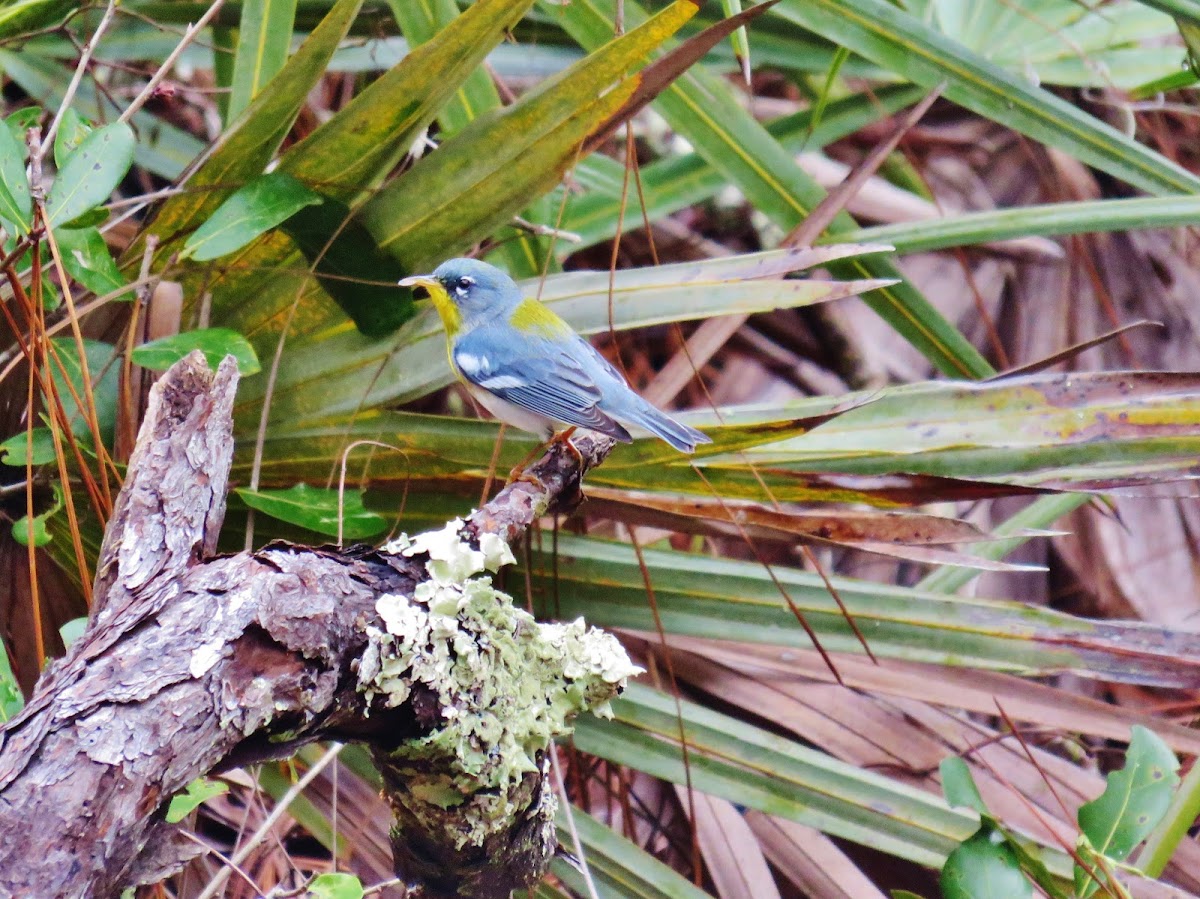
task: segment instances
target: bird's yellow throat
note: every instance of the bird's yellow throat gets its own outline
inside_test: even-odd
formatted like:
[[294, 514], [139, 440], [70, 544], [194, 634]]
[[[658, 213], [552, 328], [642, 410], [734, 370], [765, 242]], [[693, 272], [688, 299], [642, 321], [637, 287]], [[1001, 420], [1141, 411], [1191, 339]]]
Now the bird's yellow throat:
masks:
[[461, 314], [457, 306], [443, 285], [438, 280], [424, 277], [412, 277], [402, 280], [401, 285], [412, 287], [423, 287], [427, 292], [429, 297], [440, 317], [447, 335], [452, 338], [460, 329], [462, 322]]

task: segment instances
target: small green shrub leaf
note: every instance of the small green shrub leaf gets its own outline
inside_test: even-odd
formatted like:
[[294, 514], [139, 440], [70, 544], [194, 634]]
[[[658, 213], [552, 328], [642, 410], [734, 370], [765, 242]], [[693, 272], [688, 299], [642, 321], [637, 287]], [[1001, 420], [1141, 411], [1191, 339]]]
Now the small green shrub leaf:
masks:
[[365, 893], [361, 882], [357, 876], [345, 873], [326, 873], [318, 876], [308, 885], [308, 896], [312, 899], [362, 899]]
[[78, 8], [78, 4], [72, 0], [15, 0], [15, 2], [7, 2], [0, 6], [0, 39], [4, 40], [56, 26], [62, 22], [67, 15]]
[[54, 148], [54, 157], [56, 166], [61, 170], [72, 152], [79, 147], [83, 140], [94, 128], [72, 108], [68, 108], [64, 113], [55, 137]]
[[228, 791], [228, 786], [221, 782], [200, 778], [188, 784], [185, 790], [175, 795], [171, 800], [165, 817], [167, 822], [172, 824], [179, 823], [192, 811], [209, 799]]
[[38, 126], [44, 111], [42, 107], [34, 105], [18, 109], [5, 118], [5, 122], [11, 131], [18, 144], [23, 146], [25, 142], [25, 136], [29, 128]]
[[[5, 465], [17, 467], [25, 467], [27, 463], [27, 452], [30, 448], [30, 438], [24, 430], [0, 443], [0, 461]], [[55, 459], [55, 452], [52, 434], [47, 427], [33, 428], [32, 443], [32, 464], [36, 466], [49, 463]]]
[[239, 332], [226, 328], [210, 328], [184, 332], [159, 339], [135, 348], [132, 354], [133, 362], [145, 368], [156, 370], [165, 370], [194, 350], [201, 350], [210, 366], [214, 370], [227, 355], [233, 355], [237, 361], [239, 372], [244, 376], [255, 374], [262, 369], [253, 347]]
[[25, 516], [13, 523], [12, 530], [14, 539], [23, 546], [27, 546], [31, 543], [35, 546], [43, 546], [50, 542], [52, 537], [48, 531], [46, 521], [63, 507], [62, 488], [56, 483], [53, 487], [54, 500], [52, 505], [36, 516], [32, 518]]
[[0, 128], [0, 217], [23, 235], [29, 233], [32, 222], [32, 204], [29, 184], [25, 167], [25, 149], [9, 127]]
[[[95, 226], [82, 228], [61, 228], [54, 232], [65, 270], [76, 281], [97, 295], [102, 295], [121, 289], [127, 283], [122, 276], [103, 237]], [[132, 299], [132, 291], [126, 296]]]
[[23, 516], [12, 524], [12, 534], [17, 543], [27, 547], [31, 542], [35, 547], [40, 547], [49, 543], [52, 538], [48, 531], [44, 517], [38, 516], [31, 519], [27, 516]]
[[943, 792], [947, 802], [952, 808], [963, 807], [972, 809], [985, 816], [988, 811], [966, 762], [960, 757], [954, 756], [943, 759], [939, 767]]
[[23, 696], [13, 673], [6, 648], [0, 643], [0, 725], [9, 720], [23, 707]]
[[59, 627], [59, 632], [65, 648], [69, 648], [83, 634], [88, 620], [86, 616], [82, 616], [69, 620]]
[[[1080, 829], [1095, 851], [1116, 861], [1124, 861], [1136, 846], [1146, 838], [1165, 813], [1180, 781], [1178, 774], [1179, 761], [1169, 747], [1155, 734], [1142, 726], [1134, 725], [1124, 768], [1108, 774], [1106, 788], [1100, 797], [1080, 807], [1078, 817]], [[1076, 889], [1085, 897], [1095, 891], [1097, 885], [1088, 873], [1076, 866]]]
[[1023, 875], [1017, 857], [1002, 835], [989, 826], [984, 826], [954, 850], [944, 864], [939, 881], [943, 899], [1024, 899], [1033, 895], [1032, 883]]
[[219, 206], [208, 219], [186, 240], [181, 256], [199, 261], [211, 260], [240, 249], [262, 234], [279, 225], [302, 208], [322, 202], [322, 196], [284, 172], [274, 172], [254, 179], [238, 190]]
[[[287, 490], [252, 491], [248, 489], [236, 489], [237, 494], [248, 506], [272, 517], [323, 534], [333, 536], [338, 535], [339, 490], [314, 488], [304, 484], [299, 484]], [[382, 533], [388, 525], [383, 517], [364, 508], [361, 492], [346, 491], [342, 506], [342, 536], [347, 539], [364, 539]]]
[[135, 136], [130, 126], [122, 122], [116, 122], [90, 132], [66, 159], [50, 190], [47, 200], [47, 223], [52, 227], [66, 225], [105, 202], [127, 173], [132, 163], [135, 146]]

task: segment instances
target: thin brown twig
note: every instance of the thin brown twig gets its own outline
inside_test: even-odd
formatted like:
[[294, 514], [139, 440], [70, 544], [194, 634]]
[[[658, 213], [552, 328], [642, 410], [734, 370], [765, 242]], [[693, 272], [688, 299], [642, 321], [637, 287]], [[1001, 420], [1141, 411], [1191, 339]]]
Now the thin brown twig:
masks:
[[101, 494], [104, 500], [102, 523], [112, 509], [112, 493], [109, 481], [110, 469], [119, 482], [119, 474], [114, 463], [103, 442], [94, 394], [91, 388], [93, 382], [87, 357], [86, 348], [68, 277], [65, 271], [53, 231], [47, 228], [46, 240], [59, 281], [67, 311], [67, 317], [79, 357], [81, 380], [83, 385], [84, 403], [80, 405], [94, 440], [100, 478]]
[[84, 46], [78, 63], [54, 117], [36, 151], [36, 158], [39, 162], [52, 144], [64, 117], [72, 102], [99, 41], [111, 22], [117, 6], [117, 0], [109, 0], [100, 21], [92, 32], [87, 42]]
[[197, 21], [186, 28], [179, 42], [145, 86], [140, 93], [121, 114], [118, 121], [127, 123], [130, 119], [153, 95], [158, 86], [170, 71], [183, 51], [199, 32], [203, 30], [220, 9], [225, 0], [214, 0], [210, 7]]
[[[53, 345], [46, 337], [40, 295], [30, 299], [10, 266], [5, 272], [29, 325], [29, 343], [22, 346], [30, 365], [31, 385], [35, 380], [45, 399], [53, 421], [59, 424], [50, 428], [59, 473], [64, 486], [69, 481], [60, 428], [65, 432], [70, 443], [91, 501], [98, 511], [103, 507], [96, 485], [80, 449], [71, 432], [64, 407], [50, 372], [49, 353], [53, 351]], [[82, 544], [72, 492], [64, 488], [64, 502], [70, 526], [72, 542], [85, 600], [91, 606], [91, 582]], [[16, 323], [8, 309], [8, 304], [0, 303], [0, 308], [18, 340], [23, 332]], [[33, 252], [35, 274], [40, 272], [40, 260], [39, 245], [34, 245]], [[29, 408], [29, 428], [33, 427], [34, 406], [31, 401]], [[40, 291], [40, 276], [34, 280], [34, 288]], [[68, 387], [75, 391], [69, 377], [64, 377]], [[55, 358], [61, 370], [66, 371], [61, 359]], [[39, 363], [38, 347], [45, 369]], [[36, 577], [35, 572], [31, 570], [31, 578]]]
[[229, 866], [221, 869], [195, 899], [213, 899], [230, 875], [231, 870], [244, 863], [250, 854], [271, 832], [275, 825], [283, 816], [291, 805], [317, 776], [331, 763], [335, 760], [343, 747], [342, 743], [332, 743], [324, 754], [276, 803], [271, 812], [251, 837], [239, 849], [231, 858]]

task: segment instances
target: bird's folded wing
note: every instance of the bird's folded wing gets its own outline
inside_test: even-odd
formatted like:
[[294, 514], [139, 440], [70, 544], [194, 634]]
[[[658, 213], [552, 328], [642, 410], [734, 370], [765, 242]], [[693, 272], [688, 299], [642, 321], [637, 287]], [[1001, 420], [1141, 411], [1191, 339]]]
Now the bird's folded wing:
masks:
[[468, 335], [454, 350], [455, 363], [467, 380], [504, 400], [555, 421], [600, 432], [623, 441], [631, 439], [626, 429], [599, 408], [603, 393], [583, 368], [563, 349], [549, 342], [539, 342], [539, 353], [517, 358], [509, 348], [488, 347], [487, 352], [480, 352]]

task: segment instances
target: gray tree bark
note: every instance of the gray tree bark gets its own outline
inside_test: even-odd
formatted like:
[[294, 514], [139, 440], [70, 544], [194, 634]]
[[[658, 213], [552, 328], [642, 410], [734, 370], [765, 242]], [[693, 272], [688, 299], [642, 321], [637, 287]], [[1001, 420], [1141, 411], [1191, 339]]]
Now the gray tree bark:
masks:
[[[233, 450], [231, 411], [238, 376], [230, 358], [213, 374], [195, 353], [169, 370], [152, 390], [146, 417], [100, 551], [93, 613], [83, 636], [45, 672], [28, 704], [0, 735], [0, 897], [109, 897], [128, 886], [160, 879], [197, 851], [162, 817], [169, 798], [199, 775], [291, 754], [300, 745], [318, 739], [366, 741], [380, 763], [397, 821], [394, 843], [397, 873], [434, 896], [500, 897], [539, 878], [555, 849], [543, 750], [534, 768], [507, 784], [512, 811], [502, 825], [463, 843], [473, 796], [452, 809], [416, 807], [405, 783], [415, 774], [465, 783], [460, 760], [410, 750], [444, 724], [446, 695], [434, 681], [413, 678], [402, 701], [364, 683], [363, 659], [403, 644], [376, 610], [381, 597], [415, 605], [414, 590], [431, 578], [427, 554], [272, 544], [258, 551], [214, 558]], [[472, 547], [491, 534], [511, 542], [547, 510], [565, 511], [578, 501], [582, 473], [605, 458], [611, 441], [577, 439], [583, 460], [557, 444], [530, 471], [532, 478], [513, 483], [466, 523], [461, 536]]]

